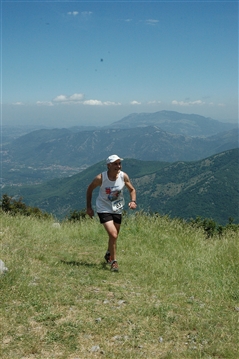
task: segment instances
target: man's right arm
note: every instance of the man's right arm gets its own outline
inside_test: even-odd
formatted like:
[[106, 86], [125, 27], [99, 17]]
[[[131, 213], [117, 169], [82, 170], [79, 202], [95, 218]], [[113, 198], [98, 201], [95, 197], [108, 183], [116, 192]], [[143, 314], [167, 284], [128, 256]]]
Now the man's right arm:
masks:
[[100, 174], [97, 176], [96, 176], [89, 186], [88, 185], [86, 196], [86, 213], [92, 218], [94, 215], [94, 210], [93, 212], [91, 201], [92, 203], [92, 196], [93, 190], [97, 187], [101, 185], [102, 181], [102, 175]]

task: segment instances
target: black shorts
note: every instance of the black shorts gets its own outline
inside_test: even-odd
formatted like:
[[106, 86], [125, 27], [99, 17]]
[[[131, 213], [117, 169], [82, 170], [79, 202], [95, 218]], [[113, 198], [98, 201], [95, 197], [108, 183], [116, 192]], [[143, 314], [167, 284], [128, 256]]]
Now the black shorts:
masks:
[[120, 224], [121, 224], [122, 219], [122, 215], [121, 214], [107, 213], [97, 213], [99, 217], [100, 221], [101, 224], [102, 222], [102, 224], [113, 220], [115, 223]]

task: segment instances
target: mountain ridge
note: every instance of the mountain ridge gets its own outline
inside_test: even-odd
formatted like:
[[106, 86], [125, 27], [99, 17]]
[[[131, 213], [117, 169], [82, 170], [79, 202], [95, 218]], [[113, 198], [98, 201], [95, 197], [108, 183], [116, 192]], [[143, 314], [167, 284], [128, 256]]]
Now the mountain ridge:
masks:
[[[2, 185], [20, 185], [26, 183], [32, 184], [46, 181], [55, 178], [60, 178], [73, 175], [102, 160], [112, 153], [118, 153], [120, 156], [142, 160], [173, 162], [178, 161], [195, 161], [223, 151], [238, 147], [238, 127], [222, 132], [216, 132], [227, 126], [237, 126], [232, 124], [227, 124], [197, 115], [186, 115], [171, 111], [162, 111], [155, 113], [148, 113], [135, 114], [127, 116], [127, 124], [131, 123], [131, 128], [95, 128], [90, 130], [85, 126], [68, 128], [38, 129], [3, 143], [1, 148], [2, 152]], [[170, 127], [168, 132], [160, 127], [163, 122]], [[194, 136], [183, 135], [185, 128]], [[125, 119], [115, 122], [125, 124]], [[215, 134], [210, 135], [213, 126]], [[202, 127], [204, 136], [197, 136], [198, 133], [202, 134]], [[163, 117], [160, 125], [159, 115]]]
[[174, 111], [169, 111], [163, 110], [158, 112], [150, 113], [133, 113], [119, 120], [106, 127], [113, 129], [113, 128], [117, 129], [141, 127], [152, 126], [157, 126], [166, 132], [188, 136], [206, 137], [214, 135], [218, 133], [231, 130], [237, 126], [236, 124], [221, 122], [208, 117], [200, 116], [202, 115], [181, 113]]

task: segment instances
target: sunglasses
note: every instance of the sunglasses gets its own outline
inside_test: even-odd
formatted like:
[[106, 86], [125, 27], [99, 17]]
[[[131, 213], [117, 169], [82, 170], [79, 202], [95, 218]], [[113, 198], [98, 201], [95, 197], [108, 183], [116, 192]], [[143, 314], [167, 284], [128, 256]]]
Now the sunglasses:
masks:
[[121, 165], [121, 162], [114, 162], [113, 164], [119, 166], [117, 165]]

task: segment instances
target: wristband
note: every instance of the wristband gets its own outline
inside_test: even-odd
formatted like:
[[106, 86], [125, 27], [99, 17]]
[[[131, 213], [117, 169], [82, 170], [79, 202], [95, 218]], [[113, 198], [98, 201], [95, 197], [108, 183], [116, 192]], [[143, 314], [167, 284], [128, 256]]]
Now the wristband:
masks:
[[137, 202], [134, 200], [129, 201], [132, 202], [134, 202], [137, 206]]

